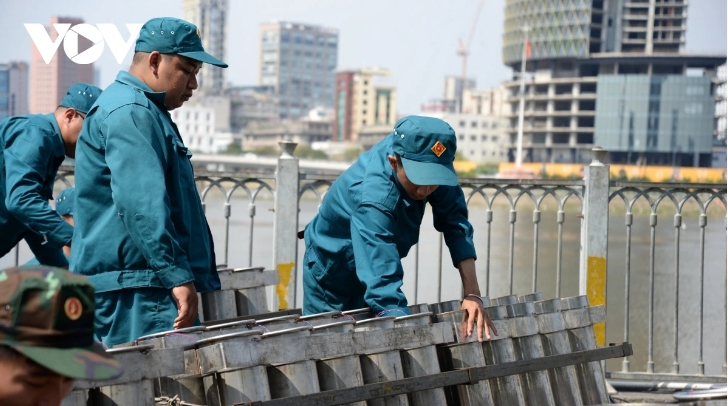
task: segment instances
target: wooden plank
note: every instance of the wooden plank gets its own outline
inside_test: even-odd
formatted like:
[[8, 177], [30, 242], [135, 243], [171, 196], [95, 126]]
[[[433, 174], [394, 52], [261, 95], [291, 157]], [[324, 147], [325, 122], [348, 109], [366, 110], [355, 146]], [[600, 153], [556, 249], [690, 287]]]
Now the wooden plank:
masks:
[[182, 348], [172, 348], [138, 352], [128, 352], [119, 354], [115, 354], [115, 358], [119, 363], [123, 369], [123, 374], [116, 378], [104, 381], [96, 381], [76, 380], [74, 386], [74, 390], [95, 388], [96, 387], [116, 385], [150, 379], [181, 374], [185, 372], [184, 357]]
[[679, 382], [702, 383], [726, 383], [726, 376], [714, 375], [699, 375], [681, 374], [657, 373], [635, 372], [630, 372], [626, 373], [622, 372], [606, 372], [605, 374], [607, 378], [611, 379], [644, 381], [653, 382]]
[[442, 324], [429, 325], [370, 331], [357, 331], [342, 333], [317, 334], [292, 340], [284, 337], [264, 337], [260, 340], [241, 343], [237, 342], [221, 341], [216, 345], [203, 348], [197, 350], [202, 373], [207, 374], [227, 368], [245, 368], [257, 365], [269, 365], [286, 364], [307, 360], [316, 360], [354, 355], [371, 354], [389, 351], [395, 351], [453, 342], [455, 341], [450, 326]]
[[632, 355], [632, 349], [630, 343], [623, 343], [618, 345], [561, 355], [545, 357], [533, 360], [525, 360], [490, 366], [473, 368], [387, 382], [365, 385], [359, 387], [335, 390], [312, 394], [265, 401], [258, 401], [237, 403], [233, 406], [314, 406], [337, 405], [408, 393], [440, 387], [473, 383], [480, 380], [542, 370], [557, 367]]
[[467, 370], [460, 370], [394, 381], [371, 384], [353, 388], [341, 389], [306, 395], [285, 398], [268, 401], [257, 401], [236, 403], [232, 406], [304, 406], [339, 405], [358, 401], [374, 399], [382, 397], [408, 393], [432, 388], [464, 384], [469, 383], [469, 376]]
[[630, 343], [622, 343], [621, 345], [617, 345], [591, 350], [574, 352], [572, 353], [526, 360], [522, 360], [500, 364], [474, 368], [470, 368], [471, 380], [471, 384], [477, 381], [511, 375], [515, 375], [542, 370], [550, 369], [589, 362], [621, 357], [632, 355], [632, 349]]

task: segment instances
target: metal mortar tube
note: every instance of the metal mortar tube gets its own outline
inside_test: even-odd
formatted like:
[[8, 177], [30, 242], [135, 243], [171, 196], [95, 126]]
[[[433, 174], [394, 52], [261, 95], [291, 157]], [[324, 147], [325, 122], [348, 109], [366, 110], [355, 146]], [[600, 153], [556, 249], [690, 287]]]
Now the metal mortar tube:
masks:
[[411, 314], [430, 313], [429, 305], [427, 304], [417, 304], [413, 305], [409, 305], [408, 308], [410, 310]]
[[518, 303], [518, 299], [516, 295], [510, 295], [506, 296], [490, 299], [490, 306], [488, 304], [484, 304], [485, 307], [500, 306], [503, 306]]
[[[154, 389], [155, 396], [165, 396], [171, 398], [177, 394], [182, 401], [194, 404], [205, 404], [205, 393], [203, 383], [202, 376], [198, 374], [181, 374], [183, 375], [166, 376], [153, 379]], [[138, 345], [153, 345], [155, 349], [175, 348], [192, 346], [199, 340], [204, 338], [202, 335], [206, 329], [203, 325], [187, 328], [162, 332], [140, 337], [134, 342]], [[185, 365], [196, 364], [196, 360], [194, 352], [184, 351]]]
[[90, 390], [89, 395], [90, 404], [97, 406], [124, 406], [128, 405], [143, 406], [155, 406], [153, 381], [149, 380], [143, 380], [141, 381], [118, 385], [108, 386]]
[[[529, 302], [520, 303], [506, 306], [507, 316], [512, 319], [514, 328], [513, 335], [513, 342], [516, 360], [523, 360], [538, 359], [544, 357], [544, 352], [536, 321], [533, 315], [534, 311], [533, 303]], [[556, 406], [547, 371], [542, 370], [527, 373], [520, 375], [525, 400], [528, 405]]]
[[[589, 305], [587, 296], [578, 296], [561, 299], [562, 314], [564, 318], [572, 352], [597, 349], [596, 339], [589, 311]], [[584, 404], [600, 404], [610, 402], [600, 361], [594, 361], [575, 365], [582, 398]]]
[[[316, 362], [316, 367], [321, 391], [324, 391], [362, 386], [364, 383], [360, 359], [357, 354], [327, 359], [322, 359]], [[329, 324], [319, 325], [313, 328], [311, 335], [337, 333], [344, 334], [353, 332], [355, 321], [349, 318], [348, 320], [336, 322]], [[366, 406], [366, 401], [362, 401], [345, 404], [352, 406]]]
[[[360, 359], [364, 384], [378, 383], [395, 380], [404, 379], [402, 363], [399, 351], [394, 350], [373, 354], [365, 354], [360, 356]], [[395, 316], [389, 316], [359, 321], [355, 323], [355, 331], [372, 331], [390, 329], [394, 328]], [[367, 401], [367, 406], [408, 406], [409, 404], [406, 394], [392, 396], [375, 399]]]
[[[265, 366], [252, 366], [254, 367], [225, 369], [203, 376], [203, 384], [206, 395], [207, 406], [229, 406], [235, 403], [243, 402], [271, 400], [270, 389]], [[256, 329], [246, 331], [220, 335], [200, 340], [196, 344], [196, 349], [203, 349], [207, 347], [212, 347], [224, 341], [230, 341], [243, 346], [251, 340], [258, 339], [263, 335], [261, 330]]]
[[[124, 406], [128, 405], [143, 406], [154, 406], [154, 386], [152, 380], [143, 380], [140, 381], [116, 385], [106, 386], [90, 390], [89, 393], [89, 403], [96, 406]], [[147, 351], [155, 348], [151, 345], [140, 345], [107, 350], [108, 353], [117, 354], [128, 352], [143, 351]]]
[[197, 292], [198, 302], [198, 317], [201, 322], [205, 322], [202, 295], [200, 292]]
[[354, 321], [353, 317], [342, 315], [342, 312], [338, 311], [333, 311], [310, 315], [300, 316], [298, 320], [298, 325], [302, 326], [306, 325], [312, 328], [322, 325], [329, 325], [333, 323], [337, 323], [345, 320]]
[[[436, 374], [441, 372], [437, 351], [435, 345], [430, 345], [422, 347], [407, 349], [400, 351], [401, 360], [405, 377], [408, 378]], [[409, 394], [409, 400], [411, 404], [416, 405], [439, 406], [446, 406], [447, 404], [445, 393], [443, 388], [434, 388]], [[428, 312], [395, 318], [395, 328], [404, 329], [409, 327], [424, 326], [432, 325], [432, 312]]]
[[[465, 310], [456, 310], [435, 315], [436, 322], [447, 323], [451, 326], [457, 340], [456, 344], [440, 346], [439, 351], [442, 369], [448, 371], [476, 367], [482, 367], [486, 365], [482, 344], [477, 341], [477, 335], [466, 336], [467, 321]], [[475, 383], [445, 388], [446, 394], [451, 404], [467, 406], [494, 406], [490, 382], [486, 380], [482, 380]], [[472, 329], [476, 328], [475, 322]]]
[[243, 316], [264, 314], [268, 312], [265, 286], [236, 290], [235, 294], [237, 313], [238, 316]]
[[439, 314], [449, 312], [456, 311], [461, 309], [461, 300], [451, 300], [443, 302], [431, 304], [429, 306], [429, 311], [434, 314]]
[[523, 303], [539, 301], [543, 300], [543, 296], [542, 292], [533, 292], [535, 293], [524, 295], [518, 296], [518, 301], [519, 303]]
[[[571, 353], [570, 344], [563, 317], [560, 312], [561, 308], [561, 299], [553, 299], [534, 302], [534, 314], [536, 318], [543, 349], [545, 356], [561, 355]], [[575, 367], [571, 366], [559, 367], [548, 370], [549, 378], [554, 399], [557, 405], [582, 405], [577, 375]]]
[[[301, 361], [281, 364], [267, 367], [268, 380], [270, 385], [271, 397], [275, 399], [293, 396], [310, 394], [320, 392], [320, 388], [316, 366], [316, 362], [312, 360]], [[263, 334], [262, 339], [272, 341], [271, 343], [267, 343], [266, 347], [276, 347], [283, 353], [288, 342], [301, 340], [305, 340], [310, 334], [311, 329], [306, 326], [271, 332]], [[297, 358], [297, 354], [292, 354], [292, 358]]]
[[[512, 329], [512, 321], [507, 319], [507, 313], [504, 305], [485, 307], [486, 314], [494, 321], [498, 320], [503, 323], [503, 327], [498, 329], [499, 336], [492, 335], [490, 341], [483, 341], [483, 349], [487, 365], [494, 365], [516, 361], [515, 351], [513, 341], [511, 337]], [[516, 375], [510, 375], [490, 380], [493, 391], [493, 400], [498, 405], [505, 405], [522, 406], [526, 404], [523, 392], [523, 388], [520, 377]], [[507, 303], [517, 302], [515, 296], [508, 296], [504, 298], [500, 298], [500, 302]]]
[[227, 334], [240, 331], [244, 331], [248, 330], [248, 325], [254, 324], [256, 322], [253, 318], [248, 320], [241, 320], [216, 324], [205, 327], [205, 332], [201, 334], [203, 338], [209, 338], [218, 335]]
[[300, 317], [298, 314], [292, 314], [294, 315], [289, 315], [255, 321], [247, 326], [250, 329], [259, 329], [266, 333], [267, 333], [291, 329], [297, 327], [297, 323]]
[[76, 390], [71, 392], [61, 401], [61, 406], [87, 406], [88, 392], [87, 390]]
[[370, 319], [376, 317], [376, 314], [369, 308], [361, 308], [363, 309], [358, 309], [346, 311], [343, 311], [342, 314], [348, 316], [352, 317], [353, 319], [357, 321]]
[[200, 294], [202, 306], [202, 315], [201, 319], [208, 321], [213, 320], [220, 320], [238, 317], [235, 293], [235, 290], [221, 290], [217, 291], [204, 292]]

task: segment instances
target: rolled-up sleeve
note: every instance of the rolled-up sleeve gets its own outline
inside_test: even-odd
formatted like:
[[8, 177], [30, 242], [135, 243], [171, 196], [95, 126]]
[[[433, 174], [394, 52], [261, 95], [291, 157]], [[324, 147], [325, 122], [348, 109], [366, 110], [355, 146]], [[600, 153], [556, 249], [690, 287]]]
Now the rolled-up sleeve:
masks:
[[469, 258], [477, 259], [473, 239], [474, 230], [468, 219], [468, 211], [462, 190], [459, 186], [439, 186], [428, 198], [432, 208], [433, 213], [434, 227], [439, 231], [443, 233], [445, 241], [450, 251], [453, 266], [457, 267], [457, 264], [463, 260]]
[[194, 277], [186, 260], [175, 262], [175, 258], [184, 258], [185, 254], [179, 255], [182, 250], [177, 241], [177, 236], [170, 214], [170, 201], [165, 182], [166, 157], [163, 130], [150, 111], [135, 105], [129, 105], [112, 112], [103, 122], [101, 128], [106, 140], [106, 160], [111, 176], [111, 187], [114, 204], [132, 240], [161, 281], [164, 287], [169, 289], [193, 281]]
[[366, 285], [364, 300], [376, 313], [392, 309], [400, 309], [406, 314], [410, 314], [405, 296], [401, 289], [403, 277], [403, 271], [397, 248], [394, 241], [395, 220], [391, 212], [374, 203], [362, 203], [352, 214], [350, 228], [357, 275], [361, 282]]
[[18, 220], [35, 233], [42, 237], [42, 245], [37, 245], [39, 250], [45, 248], [57, 250], [63, 246], [71, 243], [73, 232], [73, 227], [62, 219], [53, 209], [43, 195], [44, 184], [48, 175], [49, 164], [54, 157], [53, 153], [54, 145], [41, 130], [31, 125], [24, 126], [18, 125], [13, 131], [21, 131], [25, 134], [16, 134], [7, 138], [13, 141], [3, 149], [3, 156], [5, 163], [7, 194], [5, 200], [5, 204], [9, 212]]

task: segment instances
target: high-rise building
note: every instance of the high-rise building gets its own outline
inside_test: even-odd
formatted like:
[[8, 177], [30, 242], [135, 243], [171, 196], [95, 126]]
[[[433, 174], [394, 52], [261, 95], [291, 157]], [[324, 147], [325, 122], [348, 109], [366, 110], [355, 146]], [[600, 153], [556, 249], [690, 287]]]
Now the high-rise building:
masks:
[[261, 23], [259, 30], [260, 40], [258, 84], [262, 86], [273, 86], [280, 103], [279, 113], [281, 118], [298, 118], [306, 116], [311, 109], [318, 107], [332, 108], [334, 99], [335, 70], [337, 65], [338, 49], [338, 30], [318, 26], [288, 22]]
[[712, 140], [715, 100], [711, 92], [711, 78], [676, 75], [600, 75], [597, 84], [597, 100], [595, 124], [595, 144], [609, 150], [612, 162], [634, 162], [632, 155], [642, 155], [646, 163], [676, 166], [711, 166]]
[[239, 132], [252, 123], [261, 122], [275, 122], [279, 120], [278, 106], [279, 107], [277, 98], [273, 92], [273, 88], [269, 86], [238, 86], [226, 88], [225, 93], [231, 100], [230, 115], [230, 123], [231, 131], [235, 132]]
[[24, 62], [11, 61], [11, 62], [0, 64], [0, 122], [9, 116], [24, 115], [29, 113], [28, 92], [28, 64]]
[[462, 112], [463, 104], [463, 93], [467, 90], [476, 88], [476, 80], [472, 78], [463, 79], [461, 76], [445, 76], [444, 89], [443, 97], [444, 103], [454, 109], [451, 113], [456, 112]]
[[[726, 62], [725, 56], [684, 55], [687, 0], [651, 1], [607, 0], [506, 0], [503, 54], [504, 63], [513, 69], [513, 79], [505, 84], [509, 123], [509, 159], [515, 161], [519, 115], [521, 63], [525, 48], [527, 73], [523, 134], [523, 160], [534, 162], [589, 162], [591, 147], [608, 145], [612, 162], [641, 162], [649, 164], [666, 164], [677, 162], [704, 165], [713, 134], [714, 82], [718, 66]], [[634, 143], [625, 142], [631, 115]], [[707, 118], [709, 127], [688, 125]], [[613, 140], [622, 134], [624, 141]], [[703, 95], [693, 94], [699, 89]]]
[[446, 122], [454, 129], [457, 136], [457, 152], [466, 160], [479, 163], [495, 163], [507, 161], [507, 149], [508, 145], [504, 131], [507, 120], [496, 115], [453, 113], [435, 113], [426, 115], [438, 118]]
[[503, 116], [508, 106], [505, 102], [506, 94], [505, 88], [501, 87], [490, 89], [467, 89], [463, 92], [462, 113], [465, 114]]
[[[78, 64], [74, 62], [67, 56], [61, 46], [47, 65], [36, 47], [32, 45], [32, 56], [30, 68], [30, 113], [48, 113], [54, 110], [66, 94], [70, 86], [80, 83], [94, 84], [94, 64]], [[83, 19], [53, 16], [50, 25], [45, 27], [52, 41], [56, 40], [58, 34], [52, 24], [68, 24], [75, 25], [83, 23]], [[78, 35], [78, 53], [80, 54], [94, 44], [85, 37]]]
[[185, 105], [171, 112], [172, 118], [179, 129], [180, 135], [188, 148], [193, 151], [208, 154], [221, 152], [226, 150], [230, 144], [236, 141], [235, 135], [228, 131], [222, 131], [216, 128], [216, 107], [212, 107], [197, 105], [189, 105]]
[[[183, 19], [193, 23], [198, 27], [203, 46], [206, 52], [219, 59], [224, 61], [226, 49], [227, 17], [229, 6], [229, 0], [183, 0]], [[209, 94], [222, 94], [225, 84], [225, 69], [208, 64], [203, 64], [197, 77], [199, 90]]]
[[717, 76], [715, 94], [716, 98], [715, 121], [715, 137], [716, 143], [724, 145], [726, 144], [726, 138], [728, 125], [727, 118], [726, 84], [727, 80], [727, 68], [726, 64], [719, 67]]
[[333, 130], [333, 141], [358, 141], [358, 137], [363, 128], [373, 126], [385, 126], [390, 132], [397, 119], [396, 106], [396, 88], [387, 80], [390, 76], [389, 70], [376, 67], [356, 70], [344, 70], [336, 73], [335, 104], [335, 124]]

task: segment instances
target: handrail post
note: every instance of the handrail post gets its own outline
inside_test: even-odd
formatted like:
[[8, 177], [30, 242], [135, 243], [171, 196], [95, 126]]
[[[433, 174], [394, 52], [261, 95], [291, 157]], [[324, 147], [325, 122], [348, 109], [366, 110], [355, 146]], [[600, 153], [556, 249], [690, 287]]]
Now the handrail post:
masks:
[[[584, 170], [585, 189], [584, 194], [584, 220], [582, 228], [584, 246], [582, 248], [583, 252], [582, 261], [580, 265], [579, 294], [588, 296], [590, 306], [606, 305], [607, 275], [608, 212], [609, 200], [609, 166], [606, 162], [607, 151], [598, 146], [591, 150], [592, 162]], [[593, 325], [599, 347], [605, 346], [606, 338], [605, 323], [600, 323]]]
[[296, 307], [294, 303], [296, 284], [297, 238], [299, 203], [299, 160], [292, 155], [298, 143], [287, 140], [278, 142], [281, 148], [281, 155], [278, 159], [275, 176], [276, 180], [275, 186], [273, 255], [274, 261], [273, 267], [279, 273], [279, 284], [275, 287], [276, 295], [270, 295], [272, 303], [272, 311]]

